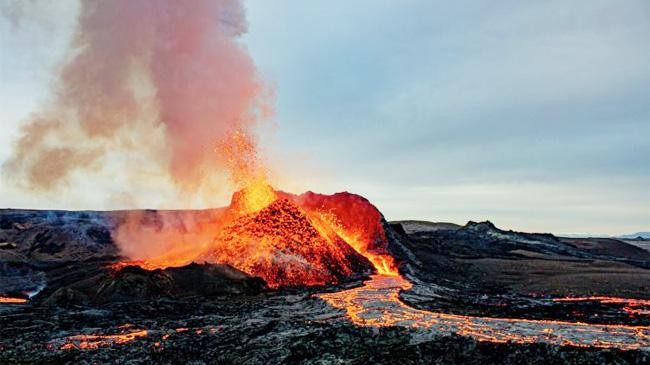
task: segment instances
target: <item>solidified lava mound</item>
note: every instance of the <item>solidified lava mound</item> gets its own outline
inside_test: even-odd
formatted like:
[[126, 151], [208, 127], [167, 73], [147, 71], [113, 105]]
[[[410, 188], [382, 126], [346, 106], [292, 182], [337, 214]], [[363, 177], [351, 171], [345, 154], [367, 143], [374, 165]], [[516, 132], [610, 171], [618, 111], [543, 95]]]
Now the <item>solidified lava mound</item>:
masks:
[[147, 270], [137, 266], [128, 266], [116, 271], [104, 270], [85, 279], [68, 283], [44, 298], [43, 303], [51, 305], [82, 304], [95, 304], [139, 300], [150, 300], [162, 298], [179, 298], [196, 296], [209, 297], [228, 295], [249, 294], [258, 294], [267, 288], [264, 281], [259, 278], [252, 277], [228, 265], [212, 264], [192, 264], [183, 267], [151, 270]]
[[270, 287], [313, 285], [321, 285], [339, 282], [348, 278], [370, 273], [373, 267], [367, 258], [358, 253], [333, 231], [311, 219], [295, 204], [286, 199], [279, 199], [262, 210], [239, 218], [225, 228], [215, 240], [223, 243], [208, 253], [205, 258], [210, 261], [227, 263], [255, 276], [263, 278]]

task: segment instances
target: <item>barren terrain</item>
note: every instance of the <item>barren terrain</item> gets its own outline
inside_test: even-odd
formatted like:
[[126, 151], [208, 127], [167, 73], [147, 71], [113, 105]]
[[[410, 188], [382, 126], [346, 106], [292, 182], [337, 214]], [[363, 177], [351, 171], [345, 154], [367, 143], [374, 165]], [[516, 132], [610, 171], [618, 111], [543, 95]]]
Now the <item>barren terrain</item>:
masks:
[[455, 226], [447, 224], [383, 223], [391, 254], [399, 261], [400, 278], [377, 276], [352, 278], [337, 285], [272, 289], [261, 280], [226, 265], [211, 264], [152, 270], [113, 265], [122, 260], [110, 235], [115, 213], [91, 212], [54, 212], [5, 210], [0, 213], [0, 293], [6, 300], [0, 304], [0, 363], [92, 363], [96, 362], [171, 363], [194, 361], [201, 363], [431, 363], [501, 364], [506, 363], [645, 363], [650, 361], [650, 305], [648, 293], [650, 265], [645, 251], [617, 240], [583, 240], [577, 242], [552, 236], [503, 231], [486, 222]]

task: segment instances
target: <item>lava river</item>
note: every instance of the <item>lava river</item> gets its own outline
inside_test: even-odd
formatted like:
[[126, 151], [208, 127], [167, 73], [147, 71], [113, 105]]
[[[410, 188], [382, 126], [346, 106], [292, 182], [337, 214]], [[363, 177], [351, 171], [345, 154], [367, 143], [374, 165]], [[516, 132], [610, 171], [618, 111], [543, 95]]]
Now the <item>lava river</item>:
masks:
[[415, 328], [436, 335], [454, 334], [472, 337], [479, 341], [524, 343], [542, 342], [552, 344], [582, 347], [617, 348], [625, 350], [639, 349], [650, 352], [650, 326], [601, 325], [555, 321], [476, 317], [448, 314], [415, 309], [403, 303], [399, 298], [400, 289], [410, 289], [411, 285], [404, 277], [396, 276], [375, 275], [361, 287], [334, 293], [319, 294], [318, 297], [324, 300], [334, 307], [346, 311], [348, 318], [358, 326], [399, 326]]

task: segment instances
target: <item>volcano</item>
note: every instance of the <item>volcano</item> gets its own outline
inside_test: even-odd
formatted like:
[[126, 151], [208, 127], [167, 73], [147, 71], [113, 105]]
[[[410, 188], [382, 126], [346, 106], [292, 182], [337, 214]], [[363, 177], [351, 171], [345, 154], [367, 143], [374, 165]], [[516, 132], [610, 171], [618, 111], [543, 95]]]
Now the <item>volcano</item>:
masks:
[[[369, 201], [357, 195], [346, 193], [327, 195], [308, 193], [296, 195], [274, 190], [269, 185], [261, 185], [235, 192], [230, 205], [214, 214], [202, 214], [200, 219], [196, 216], [165, 212], [151, 212], [146, 220], [140, 215], [128, 215], [120, 219], [115, 236], [118, 244], [137, 254], [128, 256], [134, 260], [112, 265], [117, 269], [133, 265], [152, 270], [205, 262], [229, 265], [249, 275], [264, 279], [269, 287], [276, 288], [283, 286], [311, 286], [333, 284], [367, 275], [374, 272], [390, 275], [397, 273], [395, 262], [388, 252], [383, 216]], [[152, 246], [165, 248], [154, 255], [136, 255], [150, 250]]]
[[262, 210], [239, 218], [233, 223], [224, 228], [216, 239], [220, 244], [206, 255], [207, 261], [227, 263], [251, 275], [263, 278], [270, 287], [306, 285], [320, 285], [336, 283], [353, 276], [370, 273], [373, 267], [367, 258], [357, 252], [345, 241], [333, 231], [318, 225], [312, 220], [295, 204], [286, 199], [278, 199]]

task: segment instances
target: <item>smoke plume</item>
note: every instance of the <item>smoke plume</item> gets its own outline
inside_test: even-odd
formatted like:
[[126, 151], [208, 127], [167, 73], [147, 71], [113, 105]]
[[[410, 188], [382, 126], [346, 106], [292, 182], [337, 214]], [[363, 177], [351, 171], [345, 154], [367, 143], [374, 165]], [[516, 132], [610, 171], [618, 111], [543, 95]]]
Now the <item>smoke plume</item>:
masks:
[[259, 179], [265, 172], [256, 154], [256, 143], [252, 130], [257, 122], [270, 114], [269, 91], [259, 78], [248, 51], [237, 41], [247, 28], [242, 2], [235, 0], [110, 0], [112, 1], [82, 1], [75, 33], [67, 56], [60, 68], [48, 103], [37, 110], [24, 124], [12, 158], [4, 165], [5, 175], [22, 188], [43, 192], [55, 192], [69, 186], [75, 177], [107, 170], [126, 185], [121, 189], [128, 192], [130, 183], [149, 181], [154, 185], [159, 178], [169, 180], [179, 191], [191, 194], [213, 181], [213, 175], [229, 175], [233, 187], [242, 187], [251, 179]]

